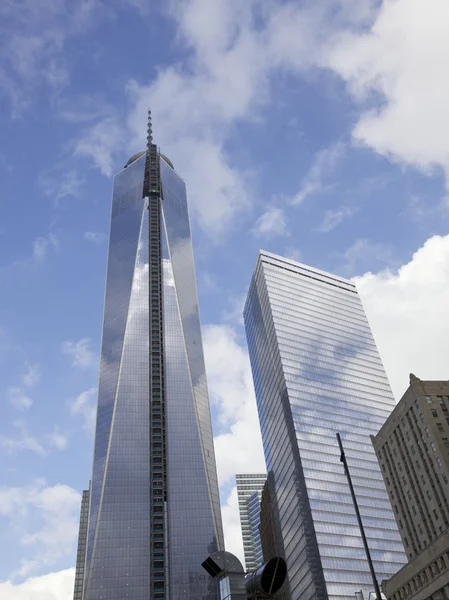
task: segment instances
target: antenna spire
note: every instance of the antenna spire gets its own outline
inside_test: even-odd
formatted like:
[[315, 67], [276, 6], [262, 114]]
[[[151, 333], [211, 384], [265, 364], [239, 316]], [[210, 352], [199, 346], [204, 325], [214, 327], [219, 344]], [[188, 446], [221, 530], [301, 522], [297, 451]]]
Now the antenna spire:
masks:
[[148, 111], [148, 115], [147, 136], [147, 148], [149, 151], [151, 144], [152, 146], [153, 141], [152, 124], [151, 110], [149, 107]]

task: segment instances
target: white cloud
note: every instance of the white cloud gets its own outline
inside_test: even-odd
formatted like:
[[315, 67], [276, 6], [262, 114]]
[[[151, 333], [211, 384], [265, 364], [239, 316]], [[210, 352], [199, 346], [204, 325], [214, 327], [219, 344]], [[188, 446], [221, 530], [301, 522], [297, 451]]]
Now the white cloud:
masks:
[[22, 385], [26, 387], [33, 387], [40, 381], [41, 375], [40, 366], [37, 364], [29, 364], [26, 366], [26, 370], [22, 376]]
[[446, 0], [396, 0], [395, 2], [384, 1], [371, 29], [358, 33], [346, 33], [336, 37], [333, 49], [328, 56], [328, 64], [348, 83], [349, 89], [356, 100], [369, 103], [370, 108], [364, 109], [353, 133], [355, 139], [368, 145], [381, 154], [426, 171], [431, 170], [435, 166], [441, 166], [449, 175], [449, 125], [447, 117], [447, 107], [449, 103], [449, 85], [447, 75], [447, 57], [449, 53], [449, 5]]
[[53, 204], [57, 209], [64, 205], [63, 201], [69, 198], [76, 198], [79, 194], [85, 180], [79, 173], [77, 169], [71, 168], [64, 161], [59, 164], [53, 166], [49, 169], [39, 174], [37, 182], [43, 193], [53, 201]]
[[44, 261], [50, 248], [57, 249], [59, 245], [58, 239], [55, 234], [49, 233], [47, 237], [39, 237], [34, 240], [33, 245], [33, 258], [35, 262], [40, 262]]
[[[30, 433], [25, 422], [18, 420], [13, 423], [17, 435], [0, 435], [0, 447], [3, 447], [7, 452], [12, 453], [27, 450], [42, 456], [47, 456], [52, 449], [63, 450], [67, 447], [68, 441], [67, 436], [61, 433], [58, 428], [55, 428], [52, 433], [36, 436]], [[29, 406], [18, 406], [18, 408], [27, 409]]]
[[55, 427], [52, 433], [46, 435], [45, 438], [50, 447], [53, 447], [61, 451], [66, 449], [68, 445], [68, 436], [60, 432], [59, 428]]
[[85, 240], [96, 244], [100, 244], [105, 238], [105, 234], [97, 232], [86, 231], [84, 235]]
[[357, 239], [350, 247], [349, 246], [341, 256], [344, 260], [343, 264], [340, 266], [339, 271], [348, 273], [349, 275], [353, 275], [355, 271], [362, 272], [367, 266], [375, 261], [381, 261], [385, 264], [390, 265], [394, 263], [391, 246], [387, 244], [374, 242], [366, 238]]
[[[222, 431], [214, 439], [218, 475], [220, 486], [227, 486], [237, 472], [265, 472], [265, 467], [260, 430], [249, 359], [246, 349], [239, 344], [236, 331], [230, 325], [209, 325], [204, 328], [203, 337], [209, 390], [211, 402], [218, 409], [218, 421]], [[244, 565], [242, 539], [236, 487], [228, 495], [226, 502], [222, 507], [222, 512], [226, 549], [237, 555]]]
[[29, 433], [25, 423], [21, 421], [16, 421], [14, 425], [18, 432], [17, 437], [11, 436], [0, 435], [0, 446], [4, 448], [8, 452], [12, 453], [17, 451], [28, 450], [40, 455], [44, 456], [48, 453], [39, 439]]
[[339, 225], [344, 219], [351, 217], [354, 213], [354, 208], [347, 206], [343, 206], [339, 208], [332, 210], [327, 210], [325, 213], [322, 221], [318, 227], [317, 230], [323, 233], [327, 233]]
[[449, 304], [449, 237], [434, 236], [426, 241], [424, 245], [416, 251], [411, 260], [394, 272], [387, 270], [376, 274], [368, 273], [354, 280], [358, 288], [396, 399], [400, 398], [408, 386], [408, 378], [410, 371], [422, 379], [449, 379], [448, 353], [449, 323], [447, 316], [447, 308]]
[[204, 347], [211, 402], [216, 406], [219, 414], [218, 421], [223, 432], [214, 437], [218, 475], [221, 484], [225, 483], [237, 472], [253, 471], [258, 472], [265, 470], [260, 431], [251, 372], [247, 351], [238, 342], [238, 337], [233, 328], [227, 325], [209, 325], [204, 328]]
[[0, 600], [72, 600], [73, 596], [75, 569], [71, 568], [65, 570], [27, 579], [24, 583], [16, 584], [11, 581], [6, 581], [0, 582]]
[[68, 83], [70, 76], [65, 51], [65, 45], [68, 38], [84, 33], [87, 29], [97, 2], [93, 1], [73, 0], [69, 3], [65, 1], [43, 0], [38, 5], [32, 0], [24, 0], [19, 3], [4, 2], [0, 3], [0, 58], [5, 66], [0, 72], [0, 91], [9, 97], [13, 117], [18, 117], [31, 103], [33, 96], [41, 86], [48, 86], [49, 91], [57, 91]]
[[84, 427], [87, 431], [92, 432], [94, 431], [96, 415], [97, 387], [93, 387], [88, 390], [80, 394], [70, 405], [70, 412], [74, 415], [81, 415], [84, 420]]
[[22, 561], [20, 568], [11, 576], [11, 580], [18, 576], [25, 576], [34, 570], [40, 567], [53, 564], [60, 558], [71, 554], [78, 532], [78, 519], [81, 497], [77, 491], [66, 485], [60, 484], [48, 486], [44, 480], [38, 480], [31, 484], [23, 487], [0, 488], [0, 515], [9, 519], [9, 529], [19, 544], [26, 549], [24, 553], [30, 555]]
[[41, 374], [39, 364], [27, 364], [21, 378], [21, 386], [10, 387], [7, 392], [9, 400], [14, 406], [20, 410], [27, 410], [32, 406], [33, 401], [23, 388], [30, 388], [35, 386], [39, 382]]
[[105, 117], [94, 125], [85, 129], [76, 140], [73, 141], [73, 147], [74, 155], [86, 158], [94, 165], [99, 168], [102, 174], [108, 177], [112, 175], [116, 157], [121, 154], [125, 142], [124, 135], [124, 131], [118, 120], [114, 117]]
[[237, 492], [237, 488], [234, 486], [229, 494], [225, 504], [222, 507], [222, 516], [224, 532], [225, 544], [226, 550], [232, 553], [239, 558], [243, 566], [245, 565], [243, 549], [243, 544], [239, 510]]
[[337, 143], [318, 152], [315, 157], [309, 171], [304, 178], [301, 184], [300, 189], [290, 201], [291, 205], [299, 205], [308, 197], [328, 191], [332, 186], [325, 182], [333, 172], [337, 162], [342, 156], [344, 152], [344, 147], [342, 143]]
[[29, 409], [32, 405], [33, 401], [21, 388], [15, 387], [10, 387], [7, 392], [9, 400], [14, 406], [20, 410], [25, 410]]
[[269, 207], [257, 220], [251, 231], [255, 235], [264, 237], [268, 239], [278, 236], [284, 236], [289, 235], [287, 224], [283, 208]]
[[62, 345], [62, 352], [66, 355], [71, 358], [73, 367], [87, 368], [96, 367], [98, 363], [98, 358], [91, 348], [92, 341], [88, 338], [83, 338], [78, 341], [65, 341]]

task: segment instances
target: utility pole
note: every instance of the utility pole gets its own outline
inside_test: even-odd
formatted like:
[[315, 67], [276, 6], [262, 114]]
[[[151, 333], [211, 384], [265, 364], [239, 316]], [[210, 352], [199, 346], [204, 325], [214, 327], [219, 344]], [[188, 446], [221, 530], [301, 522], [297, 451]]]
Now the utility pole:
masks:
[[374, 568], [364, 528], [359, 509], [347, 462], [341, 438], [339, 433], [336, 433], [336, 435], [341, 453], [340, 460], [343, 464], [350, 489], [353, 502], [358, 522], [363, 542], [368, 562], [373, 582], [377, 600], [382, 600], [381, 593], [374, 569]]

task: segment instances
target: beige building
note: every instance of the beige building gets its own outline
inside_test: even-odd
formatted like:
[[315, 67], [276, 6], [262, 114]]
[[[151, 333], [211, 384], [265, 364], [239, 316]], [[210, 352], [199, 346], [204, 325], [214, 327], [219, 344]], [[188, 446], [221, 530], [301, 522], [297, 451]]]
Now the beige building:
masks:
[[410, 374], [410, 386], [377, 435], [371, 437], [381, 467], [383, 476], [409, 562], [395, 575], [382, 585], [388, 599], [438, 600], [449, 599], [449, 381], [422, 381]]

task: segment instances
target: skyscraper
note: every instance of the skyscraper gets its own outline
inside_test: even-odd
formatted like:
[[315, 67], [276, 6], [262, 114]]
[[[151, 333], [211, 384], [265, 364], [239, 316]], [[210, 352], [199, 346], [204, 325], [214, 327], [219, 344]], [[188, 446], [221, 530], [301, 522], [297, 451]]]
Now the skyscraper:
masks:
[[263, 562], [259, 528], [260, 522], [260, 504], [262, 491], [267, 478], [267, 474], [236, 474], [236, 479], [238, 499], [244, 551], [245, 565], [247, 571], [253, 571]]
[[223, 538], [214, 450], [204, 362], [191, 238], [185, 184], [168, 159], [159, 153], [152, 141], [150, 120], [147, 151], [134, 155], [114, 180], [101, 354], [96, 430], [85, 561], [83, 600], [200, 600], [215, 598], [214, 587], [200, 564], [210, 552], [223, 547]]
[[394, 406], [394, 400], [356, 288], [350, 281], [266, 252], [260, 251], [244, 311], [245, 323], [267, 468], [273, 475], [276, 511], [287, 564], [291, 598], [295, 600], [349, 599], [362, 589], [372, 589], [373, 585], [339, 451], [335, 432], [341, 433], [378, 579], [388, 578], [407, 561], [369, 435], [377, 433]]

